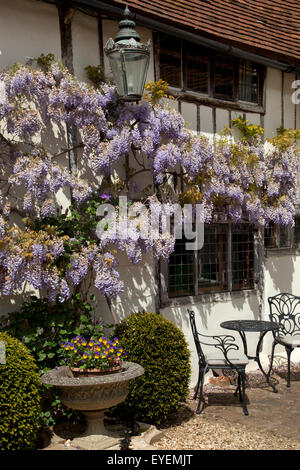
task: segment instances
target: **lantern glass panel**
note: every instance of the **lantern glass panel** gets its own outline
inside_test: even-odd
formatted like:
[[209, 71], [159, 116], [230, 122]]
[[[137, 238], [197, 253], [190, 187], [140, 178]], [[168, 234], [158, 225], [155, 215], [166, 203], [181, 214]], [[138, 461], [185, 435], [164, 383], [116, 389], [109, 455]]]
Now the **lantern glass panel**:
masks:
[[144, 89], [146, 78], [149, 62], [149, 54], [138, 51], [123, 51], [124, 66], [126, 75], [127, 85], [127, 95], [130, 96], [132, 95], [141, 97]]
[[109, 54], [110, 65], [114, 79], [118, 92], [120, 96], [125, 96], [127, 93], [127, 89], [126, 78], [123, 69], [123, 62], [122, 55], [120, 51], [116, 51]]

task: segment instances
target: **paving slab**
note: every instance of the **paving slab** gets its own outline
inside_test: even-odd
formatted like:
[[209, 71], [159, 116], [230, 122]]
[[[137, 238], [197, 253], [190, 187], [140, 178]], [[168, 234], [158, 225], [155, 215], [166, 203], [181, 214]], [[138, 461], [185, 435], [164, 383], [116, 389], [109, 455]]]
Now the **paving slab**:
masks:
[[[77, 438], [84, 434], [85, 426], [81, 425], [65, 423], [54, 427], [49, 430], [50, 435], [48, 440], [48, 444], [41, 450], [86, 450], [76, 444], [81, 440]], [[157, 449], [152, 444], [162, 437], [163, 431], [158, 430], [155, 426], [144, 423], [138, 423], [140, 428], [140, 434], [130, 438], [130, 450], [152, 450]], [[120, 444], [114, 445], [110, 447], [105, 450], [121, 450], [121, 442], [125, 435], [124, 432], [125, 426], [116, 425], [118, 426], [107, 425], [107, 429], [117, 434], [119, 433], [120, 439]], [[97, 450], [95, 447], [93, 450]]]

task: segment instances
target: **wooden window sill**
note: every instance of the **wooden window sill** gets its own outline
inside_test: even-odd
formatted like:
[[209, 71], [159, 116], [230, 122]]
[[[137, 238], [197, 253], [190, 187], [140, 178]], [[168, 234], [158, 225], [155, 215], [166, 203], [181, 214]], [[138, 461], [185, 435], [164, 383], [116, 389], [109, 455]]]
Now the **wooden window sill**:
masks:
[[204, 303], [229, 302], [237, 298], [246, 298], [257, 293], [257, 287], [253, 287], [255, 288], [249, 289], [240, 290], [221, 292], [205, 293], [192, 296], [188, 296], [173, 298], [162, 300], [160, 308], [175, 307], [189, 305], [199, 303]]
[[216, 107], [245, 112], [265, 114], [265, 108], [262, 106], [257, 104], [239, 101], [227, 101], [219, 99], [214, 98], [200, 93], [189, 91], [183, 91], [169, 86], [168, 93], [178, 100], [189, 102], [194, 104], [210, 106], [211, 107]]

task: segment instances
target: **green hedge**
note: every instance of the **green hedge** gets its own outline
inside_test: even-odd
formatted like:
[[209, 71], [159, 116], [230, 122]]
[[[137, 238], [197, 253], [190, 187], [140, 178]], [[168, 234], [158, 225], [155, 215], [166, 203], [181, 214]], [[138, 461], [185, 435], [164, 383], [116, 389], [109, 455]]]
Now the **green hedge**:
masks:
[[0, 450], [26, 450], [35, 448], [38, 428], [38, 417], [40, 409], [40, 383], [36, 365], [34, 360], [24, 345], [16, 339], [10, 336], [6, 333], [0, 333], [0, 341], [4, 341], [6, 348], [6, 364], [0, 364]]
[[137, 379], [133, 380], [129, 383], [129, 395], [124, 403], [115, 408], [114, 415], [124, 416], [136, 413], [138, 419], [159, 424], [166, 420], [169, 414], [178, 410], [181, 403], [185, 401], [189, 393], [190, 365], [190, 354], [184, 334], [179, 328], [159, 314], [149, 313], [133, 313], [115, 328], [115, 335], [119, 338], [120, 343], [128, 354], [128, 360], [142, 365], [145, 370], [144, 375]]
[[[80, 334], [89, 337], [95, 334], [102, 335], [103, 329], [102, 322], [93, 317], [91, 303], [81, 300], [81, 296], [77, 294], [64, 302], [57, 301], [53, 303], [46, 298], [39, 298], [32, 296], [23, 303], [19, 311], [9, 313], [6, 317], [0, 318], [0, 332], [5, 332], [23, 342], [38, 365], [40, 375], [55, 367], [65, 364], [64, 353], [60, 342], [69, 341], [75, 336]], [[41, 425], [49, 426], [69, 420], [77, 422], [82, 419], [79, 411], [67, 409], [61, 402], [57, 389], [43, 385], [41, 393], [42, 397], [42, 410], [40, 416]]]

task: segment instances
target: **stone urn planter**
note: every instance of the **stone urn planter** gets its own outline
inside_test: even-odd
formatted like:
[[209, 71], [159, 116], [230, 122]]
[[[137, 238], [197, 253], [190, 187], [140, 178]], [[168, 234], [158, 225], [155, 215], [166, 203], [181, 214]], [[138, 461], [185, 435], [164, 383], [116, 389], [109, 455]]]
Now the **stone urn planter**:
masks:
[[85, 416], [87, 423], [87, 429], [83, 435], [72, 440], [72, 445], [89, 450], [97, 450], [106, 449], [115, 446], [119, 443], [121, 436], [107, 430], [104, 425], [104, 414], [105, 410], [120, 403], [126, 399], [128, 392], [128, 381], [141, 376], [144, 372], [143, 367], [135, 363], [129, 362], [123, 362], [121, 371], [111, 374], [87, 377], [75, 377], [68, 366], [62, 366], [51, 370], [44, 374], [41, 378], [42, 383], [57, 387], [63, 404], [69, 408], [82, 411]]
[[74, 377], [82, 377], [101, 376], [121, 371], [121, 364], [117, 366], [106, 369], [82, 369], [73, 367], [69, 367], [72, 372]]

